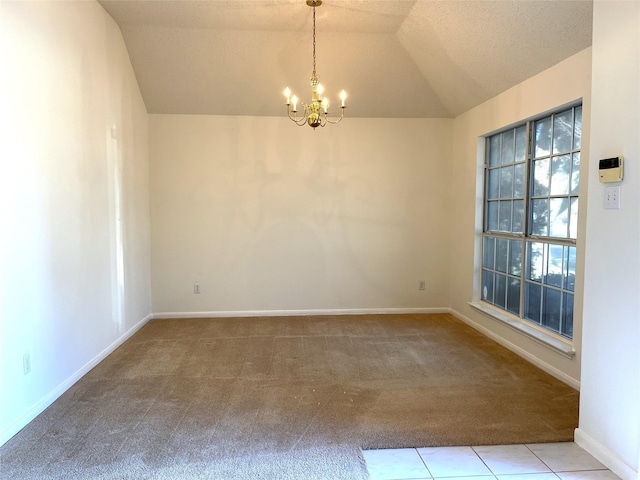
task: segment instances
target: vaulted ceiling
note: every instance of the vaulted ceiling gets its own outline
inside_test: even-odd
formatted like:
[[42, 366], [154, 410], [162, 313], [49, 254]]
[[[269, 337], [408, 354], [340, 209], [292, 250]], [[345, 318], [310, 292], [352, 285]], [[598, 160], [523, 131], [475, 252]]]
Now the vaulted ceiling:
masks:
[[[560, 0], [325, 0], [317, 10], [317, 72], [331, 101], [337, 105], [339, 90], [347, 90], [347, 115], [362, 117], [454, 117], [591, 45], [592, 1]], [[149, 113], [279, 116], [285, 113], [283, 90], [288, 86], [304, 101], [310, 100], [309, 78], [312, 70], [312, 9], [302, 0], [98, 0], [120, 26]]]

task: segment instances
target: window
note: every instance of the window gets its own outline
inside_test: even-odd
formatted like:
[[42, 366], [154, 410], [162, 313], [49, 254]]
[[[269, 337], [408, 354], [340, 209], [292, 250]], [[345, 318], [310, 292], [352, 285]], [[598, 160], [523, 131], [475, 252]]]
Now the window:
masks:
[[569, 339], [573, 338], [573, 311], [575, 278], [582, 107], [576, 106], [505, 130], [486, 139], [486, 151], [482, 253], [481, 299], [522, 319]]

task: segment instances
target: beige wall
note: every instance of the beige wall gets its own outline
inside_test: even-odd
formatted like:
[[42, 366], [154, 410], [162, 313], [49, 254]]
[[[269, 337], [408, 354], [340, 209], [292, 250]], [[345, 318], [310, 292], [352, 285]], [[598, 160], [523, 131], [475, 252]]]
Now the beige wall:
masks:
[[[147, 115], [120, 31], [101, 6], [93, 2], [24, 2], [0, 2], [1, 59], [0, 90], [1, 140], [0, 207], [2, 211], [2, 232], [0, 239], [0, 445], [31, 420], [149, 316], [150, 306]], [[31, 373], [23, 374], [23, 355], [30, 355]]]
[[[574, 344], [576, 356], [570, 359], [527, 337], [502, 323], [479, 312], [467, 303], [478, 298], [474, 287], [479, 281], [476, 253], [481, 249], [478, 234], [482, 228], [482, 168], [479, 160], [479, 138], [491, 132], [540, 114], [579, 99], [583, 99], [584, 134], [588, 139], [588, 129], [591, 67], [591, 50], [587, 49], [456, 118], [454, 123], [452, 167], [456, 183], [451, 214], [451, 226], [452, 250], [457, 258], [452, 264], [451, 307], [456, 315], [506, 345], [545, 370], [577, 388], [579, 384], [580, 375], [581, 309], [584, 231], [586, 209], [580, 210], [579, 229], [576, 304], [574, 323]], [[581, 171], [581, 206], [586, 198], [587, 169], [583, 167]], [[588, 151], [583, 147], [582, 158], [588, 158]]]
[[[579, 428], [576, 432], [576, 440], [625, 480], [638, 479], [640, 448], [640, 57], [640, 2], [598, 2], [594, 3], [592, 123], [590, 139], [590, 168], [584, 293], [583, 366]], [[597, 177], [598, 159], [620, 155], [625, 157], [624, 179], [621, 183], [621, 210], [607, 210], [603, 208], [604, 186]]]
[[[153, 311], [160, 314], [237, 314], [249, 312], [289, 313], [303, 311], [325, 311], [446, 308], [449, 302], [450, 251], [447, 234], [451, 197], [451, 119], [350, 119], [318, 131], [297, 127], [285, 118], [150, 115], [150, 151]], [[193, 283], [200, 283], [201, 295], [193, 294]], [[418, 291], [419, 280], [426, 280], [426, 290]]]

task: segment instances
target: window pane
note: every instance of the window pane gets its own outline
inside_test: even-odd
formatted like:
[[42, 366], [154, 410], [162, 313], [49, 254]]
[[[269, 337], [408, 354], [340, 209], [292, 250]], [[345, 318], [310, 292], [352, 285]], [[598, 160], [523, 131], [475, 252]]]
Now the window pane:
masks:
[[541, 311], [540, 309], [541, 297], [541, 286], [533, 283], [525, 282], [525, 308], [524, 317], [539, 324]]
[[516, 128], [515, 139], [515, 162], [522, 162], [526, 160], [526, 144], [527, 140], [526, 131], [526, 126], [524, 125]]
[[546, 199], [532, 200], [531, 203], [531, 235], [548, 236], [548, 230], [549, 200], [545, 198]]
[[507, 310], [512, 313], [519, 315], [520, 307], [520, 280], [512, 278], [509, 278], [507, 293]]
[[513, 193], [513, 197], [518, 198], [523, 198], [524, 196], [525, 169], [525, 163], [521, 163], [514, 166], [514, 174]]
[[548, 288], [543, 288], [543, 302], [542, 321], [542, 325], [551, 330], [559, 332], [560, 328], [561, 308], [561, 295], [560, 291]]
[[547, 269], [544, 281], [544, 283], [558, 287], [562, 287], [563, 281], [563, 246], [559, 245], [548, 245], [547, 248], [548, 253], [547, 258]]
[[499, 230], [505, 232], [511, 232], [511, 211], [512, 201], [510, 200], [499, 201]]
[[582, 107], [575, 107], [575, 116], [574, 123], [575, 121], [574, 130], [574, 149], [581, 149], [581, 139], [582, 117]]
[[514, 163], [514, 130], [510, 130], [502, 133], [501, 158], [501, 163], [504, 164]]
[[567, 198], [552, 198], [550, 201], [550, 231], [549, 235], [553, 237], [567, 238], [569, 233], [568, 229], [569, 213], [569, 202]]
[[534, 154], [536, 158], [549, 155], [550, 154], [551, 134], [551, 118], [548, 117], [535, 123]]
[[569, 154], [556, 157], [553, 157], [551, 164], [551, 182], [550, 195], [565, 195], [569, 194], [569, 190], [571, 169], [571, 162]]
[[573, 321], [574, 299], [574, 294], [563, 293], [563, 319], [562, 323], [561, 334], [567, 337], [572, 338], [573, 334]]
[[487, 203], [487, 231], [498, 231], [498, 208], [499, 204], [498, 201], [492, 201]]
[[544, 262], [544, 244], [536, 242], [529, 242], [527, 245], [527, 273], [526, 277], [531, 280], [541, 283], [544, 272], [543, 268]]
[[564, 263], [565, 267], [564, 283], [563, 287], [568, 290], [574, 291], [575, 285], [576, 254], [576, 247], [565, 247], [565, 259]]
[[580, 167], [580, 152], [578, 152], [573, 154], [572, 168], [571, 181], [571, 195], [578, 195], [579, 189]]
[[500, 168], [500, 198], [513, 198], [513, 167], [511, 166]]
[[511, 240], [510, 243], [509, 259], [508, 274], [515, 276], [521, 276], [522, 254], [522, 242], [519, 240]]
[[553, 154], [568, 152], [571, 150], [573, 128], [572, 123], [573, 111], [569, 110], [554, 116], [553, 148]]
[[500, 160], [500, 135], [495, 135], [490, 137], [489, 146], [489, 167], [493, 167], [498, 165]]
[[533, 162], [533, 179], [532, 186], [533, 196], [546, 196], [549, 194], [550, 174], [550, 162], [548, 158], [543, 160], [538, 160]]
[[513, 212], [512, 227], [511, 231], [514, 233], [523, 233], [524, 206], [524, 200], [514, 200], [513, 203]]
[[494, 269], [494, 255], [495, 239], [491, 237], [483, 237], [483, 268]]
[[578, 210], [578, 198], [572, 198], [571, 201], [570, 222], [569, 229], [569, 238], [576, 239], [577, 237]]
[[506, 293], [506, 275], [496, 274], [495, 277], [495, 287], [494, 304], [501, 307], [501, 308], [505, 309]]
[[498, 198], [499, 194], [499, 169], [492, 169], [488, 171], [488, 184], [487, 199], [494, 199]]
[[506, 273], [507, 272], [508, 256], [508, 240], [504, 239], [497, 239], [496, 242], [495, 265], [496, 265], [495, 270]]
[[493, 285], [494, 277], [494, 273], [486, 270], [483, 270], [482, 275], [482, 299], [490, 303], [494, 303], [494, 294], [493, 296], [494, 289]]

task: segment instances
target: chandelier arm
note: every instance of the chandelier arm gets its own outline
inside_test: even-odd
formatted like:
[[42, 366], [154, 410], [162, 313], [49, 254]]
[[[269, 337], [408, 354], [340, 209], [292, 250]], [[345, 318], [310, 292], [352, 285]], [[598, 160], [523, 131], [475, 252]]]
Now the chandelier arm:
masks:
[[289, 114], [289, 119], [299, 126], [302, 126], [306, 124], [306, 116], [303, 117], [299, 119], [296, 117], [294, 117]]
[[338, 117], [338, 119], [336, 120], [332, 120], [328, 118], [325, 119], [327, 123], [332, 124], [337, 124], [341, 122], [344, 117]]
[[336, 120], [331, 120], [328, 116], [328, 114], [325, 114], [324, 117], [325, 121], [331, 124], [336, 124], [341, 122], [344, 117], [344, 108], [347, 108], [345, 107], [341, 107], [341, 116]]
[[287, 104], [287, 113], [290, 120], [291, 120], [299, 126], [301, 126], [305, 125], [307, 120], [308, 114], [308, 105], [302, 103], [303, 110], [303, 115], [299, 120], [297, 116], [297, 111], [293, 111], [294, 115], [292, 117], [291, 113], [290, 104]]

